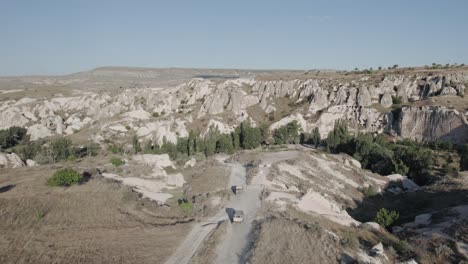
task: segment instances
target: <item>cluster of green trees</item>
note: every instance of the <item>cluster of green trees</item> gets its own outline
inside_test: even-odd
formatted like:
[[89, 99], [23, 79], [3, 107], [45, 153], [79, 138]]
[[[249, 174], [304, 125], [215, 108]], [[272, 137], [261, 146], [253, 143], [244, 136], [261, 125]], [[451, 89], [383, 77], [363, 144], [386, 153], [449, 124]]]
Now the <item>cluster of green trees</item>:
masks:
[[[223, 134], [214, 126], [210, 127], [206, 135], [202, 136], [192, 130], [187, 137], [179, 137], [176, 144], [164, 140], [162, 145], [155, 144], [151, 141], [148, 141], [143, 144], [143, 148], [139, 148], [138, 140], [134, 137], [133, 144], [133, 149], [135, 153], [143, 152], [149, 154], [169, 154], [172, 160], [180, 156], [191, 156], [200, 153], [208, 157], [218, 153], [224, 153], [231, 154], [238, 150], [245, 149], [254, 149], [266, 144], [295, 144], [300, 143], [302, 138], [299, 126], [295, 120], [285, 126], [277, 129], [271, 134], [267, 125], [262, 125], [254, 127], [248, 122], [244, 122], [234, 129], [233, 133], [227, 134]], [[114, 145], [110, 149], [120, 150], [122, 149]]]
[[22, 142], [29, 141], [29, 136], [26, 135], [27, 130], [23, 128], [19, 127], [11, 127], [9, 128], [4, 130], [0, 130], [0, 151], [13, 147], [21, 143]]
[[44, 141], [28, 142], [24, 144], [17, 145], [13, 150], [16, 153], [24, 160], [31, 159], [41, 164], [54, 163], [63, 160], [73, 160], [77, 158], [81, 158], [87, 156], [96, 156], [99, 152], [101, 148], [98, 144], [92, 143], [82, 146], [74, 145], [70, 139], [60, 137], [62, 138], [57, 138], [51, 141]]
[[432, 65], [431, 66], [425, 65], [424, 68], [427, 69], [445, 69], [452, 68], [463, 67], [466, 65], [464, 64], [456, 64], [458, 63], [450, 64], [448, 63], [444, 65], [436, 63], [432, 63]]
[[327, 149], [334, 153], [343, 152], [348, 154], [360, 161], [363, 167], [380, 174], [385, 175], [396, 173], [407, 175], [419, 184], [425, 184], [429, 178], [429, 170], [432, 164], [432, 151], [427, 147], [422, 144], [410, 140], [406, 140], [396, 143], [386, 142], [383, 135], [374, 136], [370, 134], [360, 134], [354, 137], [350, 134], [344, 121], [338, 120], [335, 124], [334, 130], [329, 135], [326, 141]]
[[24, 161], [31, 159], [43, 164], [50, 163], [54, 163], [61, 160], [74, 159], [86, 156], [96, 156], [100, 149], [100, 145], [93, 143], [82, 146], [77, 146], [72, 144], [71, 140], [62, 137], [51, 140], [46, 140], [30, 141], [26, 129], [19, 127], [12, 127], [4, 130], [0, 130], [0, 151], [7, 149], [17, 154]]

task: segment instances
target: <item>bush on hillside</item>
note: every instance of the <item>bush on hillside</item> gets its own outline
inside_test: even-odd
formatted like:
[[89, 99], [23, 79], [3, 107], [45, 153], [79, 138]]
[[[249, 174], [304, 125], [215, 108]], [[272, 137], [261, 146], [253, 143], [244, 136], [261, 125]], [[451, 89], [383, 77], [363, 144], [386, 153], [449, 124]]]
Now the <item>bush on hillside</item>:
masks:
[[48, 179], [47, 184], [50, 186], [70, 186], [74, 184], [78, 184], [81, 180], [82, 179], [82, 175], [76, 171], [72, 169], [68, 168], [64, 168], [66, 169], [61, 169], [57, 171], [53, 174], [51, 178]]
[[403, 103], [402, 98], [400, 97], [392, 96], [392, 102], [394, 105], [398, 105]]
[[374, 222], [378, 223], [380, 225], [385, 228], [389, 227], [395, 223], [399, 218], [399, 213], [395, 211], [391, 210], [393, 211], [388, 210], [385, 208], [381, 208], [377, 213]]
[[117, 167], [124, 165], [126, 163], [123, 160], [117, 157], [115, 157], [111, 158], [111, 160], [112, 166], [113, 164], [116, 168]]

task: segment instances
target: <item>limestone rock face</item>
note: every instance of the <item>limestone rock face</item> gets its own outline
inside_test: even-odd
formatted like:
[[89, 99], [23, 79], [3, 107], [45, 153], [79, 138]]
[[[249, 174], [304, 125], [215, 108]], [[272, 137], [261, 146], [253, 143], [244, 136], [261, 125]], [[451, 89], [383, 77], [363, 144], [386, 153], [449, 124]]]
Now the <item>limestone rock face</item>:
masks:
[[464, 116], [456, 110], [448, 109], [444, 107], [436, 106], [431, 106], [415, 107], [407, 106], [402, 108], [400, 113], [395, 118], [395, 122], [393, 127], [393, 131], [403, 138], [408, 138], [421, 141], [429, 141], [444, 140], [463, 143], [468, 141], [468, 125]]

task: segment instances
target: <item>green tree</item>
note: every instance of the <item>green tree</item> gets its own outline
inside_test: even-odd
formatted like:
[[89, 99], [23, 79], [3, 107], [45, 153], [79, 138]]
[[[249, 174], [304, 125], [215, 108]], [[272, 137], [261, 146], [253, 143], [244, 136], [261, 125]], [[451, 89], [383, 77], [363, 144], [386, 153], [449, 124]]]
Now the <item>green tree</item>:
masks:
[[163, 154], [168, 154], [172, 160], [175, 160], [177, 157], [178, 152], [177, 149], [177, 145], [171, 142], [166, 141], [165, 137], [163, 140], [163, 144], [161, 145], [160, 150], [159, 152]]
[[259, 127], [261, 134], [261, 143], [264, 144], [269, 144], [270, 142], [271, 135], [268, 124], [264, 123], [261, 123]]
[[9, 148], [18, 145], [21, 141], [26, 140], [30, 139], [29, 138], [26, 134], [27, 130], [23, 128], [19, 127], [11, 127], [9, 128], [4, 130], [0, 130], [0, 150]]
[[239, 125], [238, 127], [236, 127], [234, 131], [231, 133], [233, 141], [233, 146], [235, 150], [239, 150], [241, 147], [241, 143], [240, 139], [241, 135], [241, 129]]
[[241, 136], [240, 136], [242, 147], [245, 149], [253, 149], [258, 147], [261, 143], [262, 139], [261, 130], [258, 128], [252, 127], [248, 122], [245, 122], [241, 123]]
[[399, 158], [408, 168], [408, 177], [414, 180], [418, 184], [423, 185], [428, 181], [429, 177], [428, 173], [429, 169], [432, 165], [432, 152], [430, 149], [420, 146], [415, 143], [409, 143], [412, 145], [406, 145], [396, 144], [392, 146], [394, 156]]
[[185, 154], [189, 155], [189, 141], [187, 137], [177, 138], [177, 149], [178, 153]]
[[331, 151], [336, 152], [342, 151], [342, 150], [346, 148], [346, 144], [348, 144], [351, 138], [351, 136], [348, 131], [348, 128], [345, 122], [345, 121], [340, 119], [335, 121], [334, 129], [330, 132], [327, 138], [326, 142]]
[[286, 125], [275, 130], [273, 134], [274, 143], [277, 144], [296, 144], [300, 142], [299, 133], [299, 125], [296, 120], [294, 120]]
[[232, 139], [231, 135], [227, 134], [228, 135], [225, 134], [221, 135], [220, 135], [216, 145], [216, 152], [218, 153], [222, 153], [233, 154], [234, 152], [234, 148]]
[[188, 145], [187, 152], [189, 156], [194, 155], [197, 150], [197, 144], [198, 138], [196, 133], [192, 130], [189, 132], [188, 141]]

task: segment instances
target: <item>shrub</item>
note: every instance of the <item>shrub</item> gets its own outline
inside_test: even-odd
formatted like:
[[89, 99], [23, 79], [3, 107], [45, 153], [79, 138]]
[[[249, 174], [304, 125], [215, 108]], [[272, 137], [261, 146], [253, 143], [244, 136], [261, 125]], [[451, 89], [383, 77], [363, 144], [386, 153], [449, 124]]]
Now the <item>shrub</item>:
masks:
[[381, 208], [377, 213], [374, 222], [378, 223], [379, 224], [383, 227], [388, 227], [395, 223], [398, 219], [399, 217], [399, 213], [395, 211], [391, 210], [393, 211], [388, 210], [385, 208]]
[[458, 170], [455, 166], [451, 165], [450, 165], [446, 163], [442, 168], [442, 170], [445, 175], [452, 176], [457, 176], [458, 174]]
[[114, 157], [112, 158], [111, 159], [111, 163], [116, 167], [118, 167], [125, 164], [125, 162], [119, 158], [115, 157]]
[[47, 184], [50, 186], [68, 186], [79, 183], [82, 179], [82, 175], [73, 169], [67, 168], [56, 171], [49, 180], [48, 178]]
[[66, 160], [72, 153], [72, 144], [71, 140], [64, 138], [59, 138], [52, 142], [49, 148], [48, 148], [47, 152], [51, 158], [52, 162], [55, 162], [61, 160]]
[[23, 145], [17, 146], [15, 152], [24, 160], [30, 159], [34, 159], [41, 149], [41, 147], [40, 143], [32, 142], [28, 142], [27, 144]]
[[115, 145], [111, 145], [109, 148], [113, 154], [123, 153], [123, 148], [120, 146]]
[[191, 214], [191, 213], [193, 210], [193, 203], [189, 201], [186, 199], [183, 199], [179, 200], [179, 205], [180, 207], [184, 212], [187, 215]]
[[354, 234], [350, 232], [346, 232], [344, 233], [343, 233], [341, 238], [340, 240], [340, 244], [344, 247], [355, 249], [356, 248], [359, 246], [359, 241], [355, 234]]
[[377, 194], [377, 190], [375, 186], [369, 185], [369, 186], [364, 188], [363, 190], [362, 188], [362, 192], [365, 197], [372, 197], [376, 195]]
[[160, 116], [161, 115], [157, 112], [155, 112], [151, 115], [156, 118]]
[[401, 97], [392, 96], [392, 103], [395, 105], [403, 104], [401, 103], [403, 102]]

